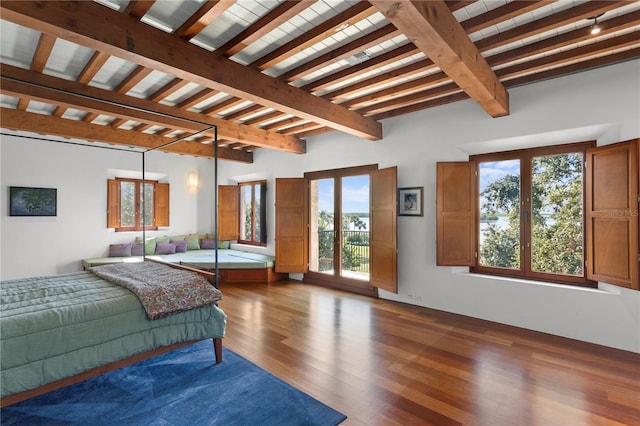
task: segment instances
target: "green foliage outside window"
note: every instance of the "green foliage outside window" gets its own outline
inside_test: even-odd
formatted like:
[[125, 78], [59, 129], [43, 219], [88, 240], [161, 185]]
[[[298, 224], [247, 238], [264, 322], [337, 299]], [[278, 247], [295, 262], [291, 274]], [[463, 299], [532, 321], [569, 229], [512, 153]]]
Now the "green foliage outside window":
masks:
[[[531, 226], [531, 267], [533, 271], [539, 272], [582, 276], [583, 272], [583, 209], [582, 154], [578, 153], [534, 157], [531, 164], [531, 218], [525, 211], [525, 226]], [[485, 218], [503, 217], [509, 226], [501, 226], [494, 221], [489, 220], [481, 232], [480, 261], [482, 265], [502, 268], [519, 269], [521, 248], [520, 230], [521, 214], [520, 175], [509, 173], [501, 178], [492, 181], [481, 193], [482, 198], [481, 213]]]

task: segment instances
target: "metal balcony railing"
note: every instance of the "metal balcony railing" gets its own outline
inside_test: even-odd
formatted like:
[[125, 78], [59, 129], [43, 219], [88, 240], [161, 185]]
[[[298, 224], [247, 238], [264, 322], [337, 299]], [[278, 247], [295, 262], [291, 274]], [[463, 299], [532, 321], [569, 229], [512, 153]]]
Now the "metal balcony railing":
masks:
[[[342, 271], [347, 271], [363, 273], [369, 273], [369, 231], [359, 231], [343, 230], [342, 235]], [[333, 260], [333, 231], [330, 230], [326, 231], [318, 231], [319, 253], [319, 272], [330, 271], [334, 269]]]

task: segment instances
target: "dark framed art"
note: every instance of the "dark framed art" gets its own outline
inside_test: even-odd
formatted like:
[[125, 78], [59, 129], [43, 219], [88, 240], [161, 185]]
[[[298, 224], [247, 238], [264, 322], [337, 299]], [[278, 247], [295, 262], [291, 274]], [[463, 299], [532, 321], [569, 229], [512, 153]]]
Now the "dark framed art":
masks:
[[17, 187], [11, 186], [9, 189], [9, 216], [57, 216], [57, 188], [51, 188]]
[[398, 214], [400, 216], [423, 216], [423, 187], [411, 187], [407, 188], [398, 188], [398, 201], [399, 205]]

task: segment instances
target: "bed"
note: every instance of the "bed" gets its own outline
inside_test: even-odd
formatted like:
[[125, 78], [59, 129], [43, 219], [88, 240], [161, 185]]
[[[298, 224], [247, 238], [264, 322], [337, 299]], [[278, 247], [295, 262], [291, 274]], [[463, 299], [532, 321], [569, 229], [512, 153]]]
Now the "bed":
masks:
[[[226, 316], [217, 304], [222, 294], [201, 276], [211, 279], [211, 274], [146, 260], [137, 267], [151, 269], [151, 273], [173, 283], [178, 279], [183, 280], [186, 274], [198, 283], [182, 284], [185, 292], [182, 297], [173, 301], [166, 299], [166, 286], [162, 287], [165, 299], [149, 295], [146, 288], [142, 291], [125, 288], [123, 283], [117, 284], [96, 274], [96, 270], [114, 267], [128, 267], [132, 265], [107, 265], [84, 271], [52, 276], [2, 281], [0, 297], [1, 357], [1, 375], [0, 379], [2, 407], [94, 375], [134, 362], [193, 341], [212, 339], [216, 362], [222, 362], [221, 340], [225, 334]], [[184, 306], [185, 299], [197, 299], [201, 302], [199, 307]], [[151, 308], [144, 302], [149, 299], [163, 300]], [[138, 275], [138, 270], [129, 270], [130, 275]], [[202, 293], [193, 293], [198, 286]]]
[[[276, 273], [274, 270], [275, 256], [232, 249], [218, 249], [219, 283], [260, 282], [268, 283], [288, 278], [288, 274]], [[216, 265], [215, 260], [215, 249], [200, 249], [198, 250], [189, 250], [185, 252], [163, 255], [147, 255], [146, 259], [153, 259], [171, 263], [186, 265], [207, 271], [213, 271]], [[128, 257], [107, 257], [83, 259], [83, 268], [120, 262], [139, 262], [143, 261], [143, 256], [132, 256]]]

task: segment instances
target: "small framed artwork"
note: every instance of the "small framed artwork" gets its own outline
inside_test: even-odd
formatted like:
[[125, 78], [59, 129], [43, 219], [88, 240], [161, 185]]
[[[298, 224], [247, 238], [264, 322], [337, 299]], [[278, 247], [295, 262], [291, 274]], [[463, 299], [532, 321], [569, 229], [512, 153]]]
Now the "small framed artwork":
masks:
[[423, 187], [412, 187], [408, 188], [398, 188], [398, 201], [399, 205], [398, 216], [423, 216]]
[[57, 188], [12, 187], [9, 187], [9, 206], [10, 216], [57, 216]]

